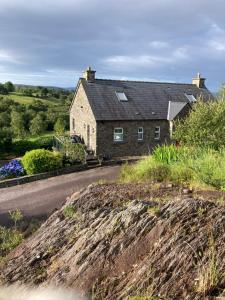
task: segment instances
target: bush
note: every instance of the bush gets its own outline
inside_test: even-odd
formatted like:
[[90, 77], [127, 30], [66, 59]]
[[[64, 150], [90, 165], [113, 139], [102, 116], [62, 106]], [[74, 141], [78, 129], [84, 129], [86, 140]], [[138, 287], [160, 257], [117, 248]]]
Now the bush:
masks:
[[13, 160], [7, 164], [0, 168], [0, 179], [7, 179], [16, 177], [23, 176], [25, 173], [24, 169], [21, 164], [18, 160], [15, 159]]
[[26, 153], [24, 157], [22, 159], [22, 163], [24, 167], [24, 168], [29, 175], [45, 172], [52, 171], [58, 169], [62, 167], [62, 157], [60, 153], [58, 152], [52, 152], [48, 150], [40, 149], [36, 149], [38, 150], [33, 150]]
[[42, 149], [51, 150], [53, 145], [52, 137], [41, 137], [34, 140], [25, 140], [27, 139], [22, 140], [18, 140], [14, 142], [12, 148], [12, 152], [16, 154], [17, 155], [23, 155], [28, 151], [34, 150], [37, 149]]
[[4, 128], [0, 128], [0, 153], [6, 152], [10, 150], [12, 145], [12, 134], [10, 128], [6, 127], [2, 127]]
[[23, 237], [22, 233], [15, 229], [10, 229], [0, 226], [0, 259], [6, 255], [13, 249], [15, 248], [23, 241]]
[[220, 152], [213, 151], [208, 149], [207, 151], [203, 152], [202, 157], [197, 161], [195, 163], [193, 167], [198, 175], [199, 180], [205, 183], [206, 184], [211, 185], [217, 188], [225, 188], [225, 150], [221, 150]]
[[169, 181], [170, 180], [176, 184], [188, 184], [196, 179], [196, 175], [195, 171], [188, 166], [187, 166], [183, 163], [179, 164], [178, 162], [178, 164], [174, 164], [171, 168], [171, 172], [169, 177]]
[[12, 152], [16, 154], [17, 155], [23, 155], [28, 151], [30, 151], [34, 149], [38, 149], [39, 148], [37, 143], [33, 141], [25, 140], [25, 139], [23, 140], [18, 140], [14, 142], [13, 143], [12, 148]]
[[188, 117], [184, 119], [177, 121], [175, 125], [174, 139], [175, 139], [181, 142], [185, 145], [199, 147], [210, 147], [219, 150], [220, 148], [225, 146], [225, 136], [224, 132], [225, 128], [225, 100], [219, 100], [217, 101], [208, 101], [210, 102], [197, 101]]
[[142, 160], [136, 164], [134, 165], [128, 166], [130, 165], [125, 165], [122, 167], [120, 176], [121, 180], [126, 181], [124, 182], [137, 181], [142, 181], [151, 180], [162, 181], [167, 179], [169, 175], [170, 171], [169, 166], [164, 163], [159, 162], [155, 160], [151, 155], [147, 158]]
[[65, 141], [63, 144], [61, 151], [64, 157], [65, 163], [67, 163], [67, 162], [71, 164], [79, 162], [84, 163], [85, 161], [86, 156], [85, 152], [84, 145], [76, 143], [72, 143], [71, 141]]

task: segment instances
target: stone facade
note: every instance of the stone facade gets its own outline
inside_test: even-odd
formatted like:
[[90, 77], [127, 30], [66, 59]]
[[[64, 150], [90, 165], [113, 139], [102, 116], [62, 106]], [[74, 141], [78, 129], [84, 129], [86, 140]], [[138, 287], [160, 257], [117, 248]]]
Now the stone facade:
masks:
[[[76, 90], [73, 102], [70, 111], [70, 135], [76, 134], [82, 138], [88, 150], [92, 150], [95, 155], [102, 155], [106, 157], [112, 157], [135, 156], [149, 154], [158, 145], [170, 143], [173, 129], [173, 120], [187, 116], [191, 108], [191, 105], [185, 105], [170, 121], [169, 114], [169, 104], [173, 96], [176, 102], [178, 99], [189, 101], [185, 96], [187, 92], [197, 99], [199, 94], [204, 96], [204, 99], [208, 99], [212, 95], [205, 87], [205, 79], [199, 75], [193, 81], [193, 85], [185, 84], [179, 84], [153, 83], [109, 80], [99, 79], [95, 79], [95, 72], [89, 67], [79, 81]], [[123, 140], [114, 140], [114, 128], [123, 130]], [[125, 93], [126, 99], [114, 99], [118, 93]], [[138, 129], [143, 128], [143, 140], [138, 139]], [[156, 128], [160, 129], [160, 138], [156, 138]], [[149, 99], [151, 105], [148, 108], [148, 101], [145, 99]], [[139, 96], [144, 94], [144, 98]]]
[[73, 104], [70, 111], [70, 133], [71, 135], [75, 134], [81, 136], [84, 142], [88, 149], [94, 151], [95, 154], [96, 150], [96, 122], [85, 92], [83, 86], [80, 84], [78, 87]]
[[[70, 133], [71, 135], [75, 134], [80, 136], [89, 150], [92, 150], [95, 155], [103, 155], [107, 157], [117, 157], [139, 155], [149, 154], [152, 150], [156, 146], [170, 141], [170, 123], [166, 120], [157, 120], [123, 121], [96, 121], [92, 111], [82, 84], [80, 84], [77, 89], [72, 107], [70, 113]], [[123, 128], [123, 141], [119, 142], [114, 141], [114, 128]], [[155, 132], [155, 127], [160, 127], [160, 139], [158, 140], [154, 138]], [[138, 140], [138, 128], [143, 127], [143, 140]]]
[[[145, 121], [101, 121], [97, 122], [97, 138], [96, 145], [97, 143], [96, 153], [97, 155], [101, 154], [107, 157], [116, 157], [125, 156], [140, 155], [149, 154], [155, 146], [165, 143], [170, 142], [170, 131], [169, 127], [170, 125], [167, 120], [147, 120]], [[114, 128], [123, 128], [123, 141], [119, 142], [114, 142]], [[143, 141], [138, 140], [138, 128], [143, 126]], [[160, 140], [155, 139], [155, 127], [160, 127]]]

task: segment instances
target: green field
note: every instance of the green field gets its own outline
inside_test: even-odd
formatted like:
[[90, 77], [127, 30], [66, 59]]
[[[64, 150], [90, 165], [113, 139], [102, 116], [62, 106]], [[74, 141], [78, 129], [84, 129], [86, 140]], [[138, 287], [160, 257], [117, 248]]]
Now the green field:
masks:
[[14, 101], [21, 104], [32, 104], [34, 100], [38, 100], [46, 104], [52, 106], [50, 105], [56, 106], [54, 105], [60, 104], [60, 101], [55, 99], [49, 100], [51, 99], [45, 100], [47, 99], [37, 98], [39, 97], [24, 96], [23, 94], [15, 92], [9, 94], [8, 95], [4, 95], [4, 98], [12, 99]]

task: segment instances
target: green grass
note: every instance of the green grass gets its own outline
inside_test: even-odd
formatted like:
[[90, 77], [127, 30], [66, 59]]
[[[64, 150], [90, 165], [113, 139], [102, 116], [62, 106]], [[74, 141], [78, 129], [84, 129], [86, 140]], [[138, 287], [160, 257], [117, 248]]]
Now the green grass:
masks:
[[34, 136], [30, 135], [25, 138], [25, 140], [32, 141], [34, 142], [42, 138], [50, 138], [54, 136], [55, 134], [55, 132], [53, 131], [50, 131], [46, 132], [40, 135], [36, 135]]
[[132, 182], [155, 181], [169, 181], [176, 184], [187, 185], [207, 185], [215, 188], [225, 190], [225, 149], [221, 149], [221, 151], [217, 151], [210, 149], [179, 147], [178, 149], [174, 146], [163, 146], [157, 148], [152, 155], [131, 166], [127, 165], [123, 166], [120, 177], [122, 182]]
[[60, 104], [60, 102], [55, 100], [56, 99], [49, 100], [51, 99], [45, 99], [36, 97], [24, 96], [23, 94], [14, 92], [9, 94], [4, 96], [4, 97], [12, 100], [20, 104], [31, 104], [35, 101], [33, 100], [39, 100], [45, 104], [49, 105], [50, 106], [54, 106], [58, 104]]

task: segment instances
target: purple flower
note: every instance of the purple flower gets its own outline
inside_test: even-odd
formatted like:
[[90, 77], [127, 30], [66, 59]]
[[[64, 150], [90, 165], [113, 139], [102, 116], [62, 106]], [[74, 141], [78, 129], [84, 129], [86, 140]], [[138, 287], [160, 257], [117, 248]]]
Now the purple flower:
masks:
[[25, 173], [24, 169], [19, 160], [14, 159], [7, 164], [0, 168], [0, 179], [6, 179], [10, 178], [19, 177], [25, 174]]

